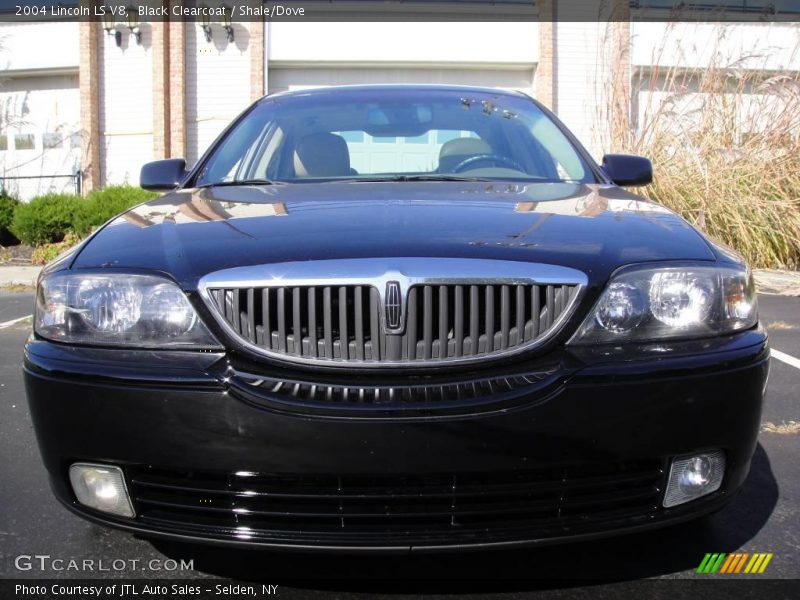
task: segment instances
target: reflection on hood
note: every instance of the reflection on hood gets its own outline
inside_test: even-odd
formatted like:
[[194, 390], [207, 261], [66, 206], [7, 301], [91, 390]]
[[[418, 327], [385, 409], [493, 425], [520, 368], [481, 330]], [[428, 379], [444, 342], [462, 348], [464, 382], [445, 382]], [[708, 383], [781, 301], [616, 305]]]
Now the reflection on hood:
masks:
[[528, 213], [535, 212], [543, 214], [588, 217], [595, 217], [607, 212], [625, 212], [670, 214], [669, 210], [662, 206], [646, 200], [628, 197], [622, 198], [609, 197], [605, 194], [607, 190], [597, 185], [588, 184], [583, 186], [583, 192], [567, 198], [557, 199], [551, 199], [541, 202], [534, 201], [518, 202], [515, 206], [515, 211]]
[[[142, 228], [167, 223], [177, 224], [209, 222], [258, 217], [287, 216], [299, 207], [294, 200], [303, 196], [304, 188], [281, 188], [282, 201], [275, 201], [278, 189], [244, 186], [240, 188], [231, 187], [218, 190], [186, 190], [134, 208], [119, 218], [118, 223], [125, 222]], [[469, 185], [460, 189], [460, 194], [471, 196], [473, 201], [479, 195], [492, 200], [516, 195], [521, 199], [513, 205], [514, 212], [548, 215], [577, 216], [591, 218], [610, 213], [671, 214], [669, 210], [660, 205], [609, 187], [595, 184], [491, 184], [485, 185]], [[440, 199], [436, 195], [420, 194], [416, 201], [413, 195], [405, 200], [409, 207], [437, 204]], [[367, 201], [363, 194], [364, 188], [348, 188], [353, 197], [347, 200]], [[443, 201], [457, 211], [458, 205], [450, 197]], [[322, 203], [313, 208], [324, 209], [332, 206]], [[340, 197], [335, 200], [340, 204], [347, 201]], [[383, 187], [381, 194], [391, 188]], [[380, 200], [380, 194], [376, 194], [375, 201]], [[304, 205], [303, 210], [312, 208]], [[394, 187], [397, 192], [403, 189]]]
[[139, 227], [148, 227], [169, 222], [177, 224], [196, 222], [225, 221], [235, 219], [244, 218], [274, 216], [288, 216], [288, 211], [285, 203], [247, 203], [215, 200], [194, 195], [190, 200], [174, 204], [145, 204], [134, 208], [120, 218]]
[[74, 268], [144, 268], [170, 273], [187, 289], [193, 289], [200, 277], [217, 270], [240, 266], [302, 261], [374, 257], [475, 258], [561, 264], [582, 271], [598, 282], [621, 264], [667, 260], [715, 260], [715, 255], [703, 237], [681, 218], [660, 205], [611, 186], [574, 183], [444, 182], [398, 182], [374, 183], [338, 182], [267, 186], [250, 185], [178, 190], [130, 211], [98, 231], [73, 259]]

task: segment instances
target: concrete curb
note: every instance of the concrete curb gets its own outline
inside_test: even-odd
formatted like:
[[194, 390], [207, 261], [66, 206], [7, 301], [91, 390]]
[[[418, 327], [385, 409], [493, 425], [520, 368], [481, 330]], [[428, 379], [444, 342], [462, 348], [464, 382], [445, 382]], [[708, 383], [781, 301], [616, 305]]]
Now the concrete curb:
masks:
[[800, 272], [774, 269], [756, 269], [754, 272], [758, 292], [776, 295], [791, 296], [800, 296]]
[[0, 269], [0, 287], [18, 285], [31, 286], [35, 285], [38, 276], [42, 268], [39, 266], [2, 266]]

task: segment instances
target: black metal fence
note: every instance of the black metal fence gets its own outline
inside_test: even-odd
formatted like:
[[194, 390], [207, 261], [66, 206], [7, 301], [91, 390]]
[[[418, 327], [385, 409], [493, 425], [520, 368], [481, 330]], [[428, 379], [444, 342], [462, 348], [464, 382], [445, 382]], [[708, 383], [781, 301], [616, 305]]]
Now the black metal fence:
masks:
[[73, 174], [36, 175], [22, 176], [8, 176], [0, 175], [0, 192], [5, 193], [6, 191], [6, 182], [13, 180], [34, 180], [57, 179], [71, 179], [73, 182], [74, 190], [75, 194], [80, 195], [82, 190], [81, 188], [82, 174], [80, 170], [76, 170]]

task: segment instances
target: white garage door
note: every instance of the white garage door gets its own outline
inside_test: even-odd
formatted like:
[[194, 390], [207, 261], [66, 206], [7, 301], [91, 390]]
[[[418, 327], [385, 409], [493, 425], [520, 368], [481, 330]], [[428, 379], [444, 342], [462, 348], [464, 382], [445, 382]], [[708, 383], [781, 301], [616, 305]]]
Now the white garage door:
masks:
[[224, 29], [212, 27], [212, 41], [207, 43], [203, 29], [197, 26], [187, 27], [185, 55], [186, 63], [186, 125], [187, 163], [191, 165], [200, 157], [219, 134], [236, 116], [250, 104], [250, 51], [248, 23], [235, 23], [235, 42], [228, 42]]
[[401, 68], [388, 66], [379, 68], [334, 68], [269, 67], [267, 75], [269, 93], [334, 85], [411, 83], [422, 84], [442, 84], [484, 86], [518, 90], [533, 95], [533, 67], [485, 69], [457, 68]]

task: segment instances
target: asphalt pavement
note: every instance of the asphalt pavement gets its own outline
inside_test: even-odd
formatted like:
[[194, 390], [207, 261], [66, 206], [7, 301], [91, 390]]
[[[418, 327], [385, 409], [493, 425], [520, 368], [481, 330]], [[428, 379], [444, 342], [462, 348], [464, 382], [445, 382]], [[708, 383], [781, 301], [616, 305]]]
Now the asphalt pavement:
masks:
[[[771, 552], [775, 555], [763, 577], [800, 579], [800, 430], [800, 368], [773, 358], [760, 438], [749, 478], [738, 496], [725, 509], [705, 520], [667, 529], [591, 542], [513, 551], [481, 552], [453, 555], [393, 556], [335, 556], [236, 550], [149, 540], [90, 524], [66, 511], [52, 498], [38, 452], [25, 397], [21, 370], [22, 348], [30, 328], [30, 320], [6, 324], [31, 313], [33, 294], [0, 294], [0, 560], [0, 578], [176, 578], [204, 578], [227, 577], [250, 581], [281, 582], [283, 595], [305, 598], [367, 596], [371, 598], [394, 597], [403, 592], [440, 591], [443, 580], [447, 590], [478, 598], [490, 593], [519, 593], [544, 588], [551, 593], [565, 586], [575, 591], [607, 581], [626, 596], [630, 586], [642, 578], [697, 579], [696, 568], [706, 552]], [[791, 357], [800, 358], [800, 297], [760, 296], [761, 319], [770, 332], [772, 347]], [[89, 572], [54, 568], [18, 570], [17, 556], [38, 554], [67, 559], [102, 561], [137, 559], [136, 567]], [[173, 566], [166, 559], [192, 561], [192, 568], [184, 571], [148, 568], [147, 564]]]

